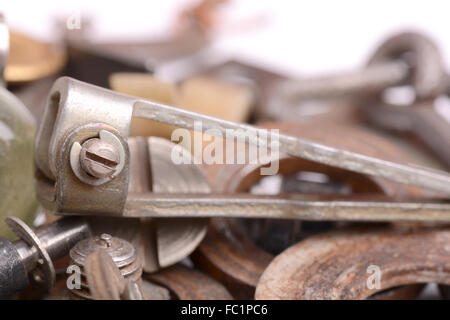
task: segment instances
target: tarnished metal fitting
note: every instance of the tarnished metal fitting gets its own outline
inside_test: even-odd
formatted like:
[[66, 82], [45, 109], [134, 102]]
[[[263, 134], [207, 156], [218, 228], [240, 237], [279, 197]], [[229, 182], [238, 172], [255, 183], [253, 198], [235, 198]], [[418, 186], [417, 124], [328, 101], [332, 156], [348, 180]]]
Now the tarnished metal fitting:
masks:
[[[136, 249], [127, 241], [120, 238], [114, 237], [108, 234], [103, 234], [99, 236], [83, 240], [76, 244], [70, 251], [71, 263], [81, 268], [81, 289], [71, 289], [74, 298], [93, 299], [92, 288], [93, 283], [88, 283], [89, 277], [94, 278], [109, 277], [114, 270], [114, 266], [118, 268], [122, 277], [133, 285], [140, 286], [142, 271], [142, 263], [138, 256]], [[106, 265], [106, 267], [90, 268], [86, 271], [86, 264], [89, 258], [93, 254], [101, 251], [106, 252], [115, 264], [112, 266], [108, 266], [108, 260], [100, 256], [98, 260], [98, 265]], [[103, 287], [104, 290], [96, 290], [101, 292], [108, 289]], [[109, 272], [104, 271], [108, 268]]]

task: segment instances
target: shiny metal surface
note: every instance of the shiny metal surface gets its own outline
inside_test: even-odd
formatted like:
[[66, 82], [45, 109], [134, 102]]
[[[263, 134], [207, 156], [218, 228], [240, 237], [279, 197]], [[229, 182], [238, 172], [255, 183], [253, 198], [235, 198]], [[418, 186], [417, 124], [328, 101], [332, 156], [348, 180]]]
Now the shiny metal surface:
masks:
[[[90, 234], [90, 229], [84, 219], [77, 217], [68, 217], [60, 219], [49, 225], [40, 227], [35, 230], [32, 229], [17, 217], [8, 217], [6, 221], [20, 239], [12, 243], [8, 241], [4, 242], [0, 248], [1, 253], [8, 254], [8, 259], [0, 259], [0, 269], [10, 270], [1, 274], [6, 277], [0, 279], [0, 288], [7, 288], [3, 293], [0, 289], [1, 294], [10, 297], [26, 289], [23, 284], [28, 284], [28, 274], [38, 284], [42, 286], [46, 289], [50, 289], [54, 284], [56, 275], [52, 260], [56, 260], [67, 254], [73, 245]], [[8, 273], [11, 278], [8, 280]], [[21, 276], [17, 276], [20, 272]]]

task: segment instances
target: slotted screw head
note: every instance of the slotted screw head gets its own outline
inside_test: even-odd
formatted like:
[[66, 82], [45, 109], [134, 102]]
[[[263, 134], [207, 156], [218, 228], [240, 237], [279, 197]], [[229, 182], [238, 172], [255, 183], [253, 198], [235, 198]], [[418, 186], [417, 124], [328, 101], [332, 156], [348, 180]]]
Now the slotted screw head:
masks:
[[118, 150], [113, 145], [98, 138], [92, 138], [83, 143], [80, 155], [80, 162], [81, 166], [87, 173], [96, 178], [105, 178], [114, 174], [119, 163], [120, 159]]

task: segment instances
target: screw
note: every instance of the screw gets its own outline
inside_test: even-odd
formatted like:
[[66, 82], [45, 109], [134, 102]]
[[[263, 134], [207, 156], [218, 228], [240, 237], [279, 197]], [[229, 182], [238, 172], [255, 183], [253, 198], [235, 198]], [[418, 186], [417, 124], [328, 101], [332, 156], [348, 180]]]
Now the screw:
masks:
[[98, 138], [94, 138], [88, 140], [82, 144], [82, 148], [80, 154], [80, 162], [81, 166], [87, 173], [96, 178], [104, 178], [113, 175], [120, 160], [118, 151], [113, 145], [102, 140]]
[[112, 246], [111, 245], [112, 236], [109, 234], [103, 233], [102, 235], [101, 233], [100, 240], [108, 247]]

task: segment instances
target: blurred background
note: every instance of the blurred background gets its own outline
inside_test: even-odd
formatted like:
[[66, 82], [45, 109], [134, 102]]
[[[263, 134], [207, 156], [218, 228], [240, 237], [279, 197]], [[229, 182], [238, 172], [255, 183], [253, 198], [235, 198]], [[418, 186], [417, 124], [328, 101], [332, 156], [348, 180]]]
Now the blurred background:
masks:
[[[423, 32], [433, 38], [440, 46], [447, 65], [450, 58], [450, 45], [448, 12], [450, 4], [445, 1], [392, 1], [382, 0], [374, 2], [351, 0], [337, 1], [239, 0], [229, 0], [216, 10], [212, 28], [214, 43], [207, 49], [210, 54], [225, 59], [230, 56], [248, 60], [289, 75], [302, 76], [340, 71], [362, 66], [381, 41], [394, 32], [411, 29]], [[85, 1], [65, 1], [49, 0], [33, 1], [16, 0], [2, 2], [0, 8], [6, 15], [6, 19], [11, 29], [23, 32], [43, 40], [54, 40], [62, 31], [55, 27], [55, 21], [63, 17], [80, 16], [82, 20], [90, 20], [89, 37], [96, 41], [136, 41], [162, 38], [174, 31], [178, 13], [200, 1], [193, 0], [140, 1], [132, 0], [115, 2], [103, 0]]]

